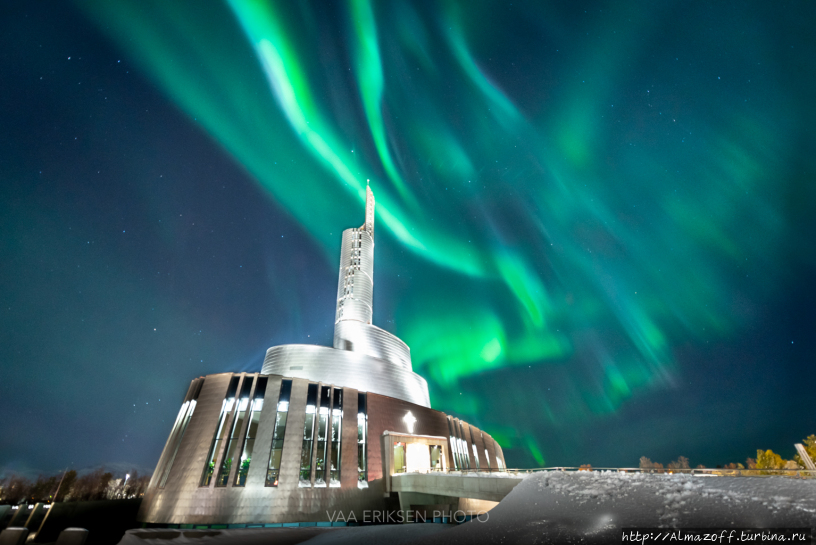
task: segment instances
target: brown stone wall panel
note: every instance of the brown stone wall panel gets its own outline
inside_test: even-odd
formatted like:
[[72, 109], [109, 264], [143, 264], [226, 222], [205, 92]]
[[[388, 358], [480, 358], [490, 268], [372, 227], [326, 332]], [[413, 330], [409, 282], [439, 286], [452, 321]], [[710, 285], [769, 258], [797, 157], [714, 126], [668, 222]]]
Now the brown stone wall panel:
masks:
[[393, 431], [401, 433], [408, 433], [407, 425], [403, 419], [409, 410], [416, 419], [413, 434], [448, 437], [448, 431], [446, 415], [438, 411], [393, 398], [389, 398], [378, 394], [368, 393], [369, 437], [368, 445], [369, 461], [369, 480], [382, 478], [381, 437], [384, 431]]
[[497, 469], [498, 465], [496, 461], [495, 450], [494, 446], [495, 442], [493, 438], [485, 432], [481, 432], [483, 433], [483, 440], [485, 448], [487, 449], [490, 461], [490, 467], [493, 469]]
[[357, 470], [358, 466], [357, 437], [357, 433], [358, 391], [351, 388], [343, 388], [343, 411], [341, 437], [341, 488], [345, 489], [357, 486]]
[[502, 463], [502, 467], [507, 467], [503, 465], [503, 456], [501, 452], [501, 448], [497, 441], [496, 440], [491, 438], [492, 439], [491, 443], [492, 443], [493, 452], [496, 458], [497, 462], [497, 468], [498, 466], [498, 462], [501, 461]]
[[481, 437], [482, 431], [475, 427], [476, 426], [469, 425], [473, 445], [476, 447], [478, 456], [480, 470], [487, 470], [487, 462], [485, 459], [485, 453], [484, 444]]
[[499, 445], [497, 441], [494, 440], [495, 447], [496, 453], [497, 458], [501, 459], [502, 465], [503, 468], [507, 468], [506, 462], [503, 454], [503, 450], [501, 446]]

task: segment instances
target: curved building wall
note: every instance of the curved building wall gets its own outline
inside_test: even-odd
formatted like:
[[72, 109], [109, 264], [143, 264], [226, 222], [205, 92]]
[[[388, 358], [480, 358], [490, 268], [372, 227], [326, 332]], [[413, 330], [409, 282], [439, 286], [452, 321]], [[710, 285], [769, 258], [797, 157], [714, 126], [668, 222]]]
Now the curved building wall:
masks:
[[430, 407], [428, 388], [425, 379], [413, 372], [384, 360], [361, 353], [314, 345], [280, 345], [268, 349], [262, 369], [262, 374], [275, 374], [340, 385], [399, 399], [425, 407]]
[[412, 367], [409, 347], [400, 339], [390, 333], [375, 326], [351, 320], [344, 320], [336, 323], [334, 333], [334, 349], [357, 352], [380, 359], [399, 366], [411, 372]]
[[[386, 431], [403, 433], [408, 432], [404, 418], [409, 410], [415, 418], [413, 434], [446, 437], [449, 419], [444, 413], [404, 401], [375, 394], [366, 394], [366, 442], [364, 447], [367, 474], [362, 486], [358, 480], [358, 390], [351, 388], [336, 387], [342, 394], [339, 486], [318, 486], [313, 455], [311, 478], [304, 483], [299, 477], [306, 419], [310, 381], [273, 375], [224, 373], [196, 379], [184, 401], [197, 394], [197, 406], [182, 437], [176, 434], [177, 424], [171, 429], [168, 444], [157, 465], [156, 472], [167, 468], [168, 477], [163, 485], [151, 480], [142, 502], [138, 518], [141, 522], [159, 524], [246, 524], [327, 521], [332, 514], [342, 510], [347, 517], [351, 511], [361, 520], [365, 511], [400, 509], [395, 497], [385, 499], [380, 436]], [[241, 464], [233, 464], [224, 485], [218, 487], [216, 478], [202, 486], [202, 477], [227, 398], [247, 390], [250, 400], [257, 397], [261, 381], [264, 385], [263, 404], [256, 427], [252, 428], [250, 419], [239, 420], [234, 409], [223, 424], [237, 437], [247, 437], [254, 432], [254, 446], [244, 485], [240, 487], [235, 480]], [[292, 380], [280, 465], [278, 486], [266, 486], [266, 476], [270, 459], [281, 387], [283, 380]], [[222, 444], [214, 451], [215, 466], [220, 468], [230, 445]], [[480, 432], [484, 443], [493, 443], [491, 436]], [[450, 448], [445, 454], [448, 467], [452, 467]], [[233, 379], [238, 383], [234, 388], [229, 387]]]

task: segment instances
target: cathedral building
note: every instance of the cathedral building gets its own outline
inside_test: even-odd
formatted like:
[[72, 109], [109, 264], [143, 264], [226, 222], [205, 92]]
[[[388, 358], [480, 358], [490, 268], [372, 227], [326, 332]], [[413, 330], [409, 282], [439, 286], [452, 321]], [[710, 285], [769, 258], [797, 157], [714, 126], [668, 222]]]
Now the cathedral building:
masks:
[[365, 520], [365, 513], [399, 510], [399, 503], [388, 491], [385, 478], [396, 473], [445, 471], [496, 472], [505, 467], [502, 449], [490, 435], [463, 421], [431, 408], [426, 380], [413, 372], [409, 347], [397, 337], [373, 325], [374, 195], [367, 187], [364, 225], [343, 231], [333, 347], [295, 344], [269, 347], [260, 373], [222, 373], [196, 378], [191, 383], [142, 502], [138, 519], [149, 526], [188, 527], [247, 527], [338, 523], [336, 513], [343, 513], [342, 520]]

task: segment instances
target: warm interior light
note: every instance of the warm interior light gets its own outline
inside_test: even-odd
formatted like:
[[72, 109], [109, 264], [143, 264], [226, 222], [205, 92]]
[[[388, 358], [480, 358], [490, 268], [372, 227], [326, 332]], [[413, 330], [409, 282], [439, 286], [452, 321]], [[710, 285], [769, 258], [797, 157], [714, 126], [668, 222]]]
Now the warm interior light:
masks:
[[431, 467], [430, 450], [428, 445], [420, 443], [408, 443], [406, 446], [405, 460], [406, 472], [427, 471]]

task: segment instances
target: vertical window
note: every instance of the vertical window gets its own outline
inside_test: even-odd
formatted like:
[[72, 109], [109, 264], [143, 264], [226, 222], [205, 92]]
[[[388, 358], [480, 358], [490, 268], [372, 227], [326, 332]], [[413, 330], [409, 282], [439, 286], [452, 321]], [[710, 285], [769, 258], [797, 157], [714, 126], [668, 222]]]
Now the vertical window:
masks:
[[331, 386], [322, 386], [321, 391], [317, 422], [317, 446], [315, 476], [315, 486], [326, 486], [326, 463], [328, 459], [328, 435], [330, 419], [331, 390]]
[[438, 471], [442, 469], [441, 464], [441, 448], [438, 444], [429, 446], [430, 454], [430, 465], [431, 471]]
[[[182, 405], [173, 426], [169, 443], [171, 445], [175, 444], [180, 430], [188, 409], [190, 405], [190, 401], [185, 401]], [[162, 475], [166, 467], [169, 464], [165, 464], [165, 467], [162, 468]], [[170, 447], [172, 450], [172, 446]]]
[[469, 429], [471, 440], [471, 444], [473, 452], [476, 469], [478, 470], [480, 469], [480, 465], [478, 452], [476, 444], [473, 433], [473, 428], [469, 427]]
[[308, 387], [306, 413], [303, 435], [299, 481], [299, 486], [311, 486], [311, 464], [313, 440], [318, 388], [318, 384], [309, 384]]
[[394, 462], [393, 471], [394, 474], [406, 472], [406, 444], [403, 442], [393, 442], [393, 451], [394, 455], [393, 458]]
[[215, 487], [226, 487], [234, 462], [237, 462], [237, 458], [241, 442], [241, 433], [248, 408], [249, 408], [249, 397], [253, 381], [252, 377], [245, 377], [241, 390], [241, 394], [238, 402], [237, 413], [233, 421], [232, 430], [230, 434], [222, 461], [220, 465]]
[[467, 447], [467, 442], [463, 438], [465, 437], [462, 426], [461, 421], [458, 421], [453, 425], [458, 426], [460, 450], [463, 460], [462, 464], [465, 469], [470, 469], [470, 460]]
[[239, 377], [232, 377], [227, 391], [227, 395], [225, 399], [222, 403], [222, 407], [218, 422], [201, 480], [200, 486], [208, 486], [212, 479], [217, 454], [226, 434], [226, 420], [233, 408]]
[[451, 446], [454, 456], [456, 469], [470, 469], [469, 458], [467, 451], [467, 444], [460, 438], [463, 436], [461, 426], [459, 421], [450, 417], [449, 418], [449, 428], [451, 432]]
[[183, 404], [174, 427], [174, 431], [171, 435], [172, 438], [170, 444], [169, 456], [160, 475], [159, 488], [164, 488], [185, 432], [192, 416], [196, 405], [196, 401], [204, 381], [201, 378], [195, 386], [192, 399]]
[[455, 470], [459, 470], [461, 465], [460, 460], [458, 449], [458, 443], [457, 439], [454, 434], [453, 424], [452, 420], [450, 416], [448, 416], [448, 424], [450, 436], [450, 445], [453, 457], [454, 467]]
[[291, 380], [282, 380], [278, 403], [275, 423], [265, 486], [278, 486], [279, 475], [288, 413], [292, 382]]
[[330, 482], [330, 486], [340, 486], [341, 438], [341, 428], [343, 412], [342, 407], [342, 396], [343, 390], [340, 388], [335, 388], [333, 392], [333, 401], [331, 413], [331, 427]]
[[358, 413], [357, 417], [358, 431], [358, 483], [367, 483], [367, 464], [366, 453], [367, 431], [367, 395], [364, 393], [358, 393]]
[[[490, 468], [490, 463], [488, 450], [485, 446], [484, 452], [485, 456], [486, 466], [489, 470]], [[484, 437], [483, 433], [480, 433], [481, 439], [483, 445], [486, 445], [484, 441]]]
[[250, 465], [262, 409], [267, 382], [267, 377], [259, 377], [258, 381], [250, 408], [249, 422], [244, 439], [241, 457], [234, 484], [236, 486], [245, 486]]

